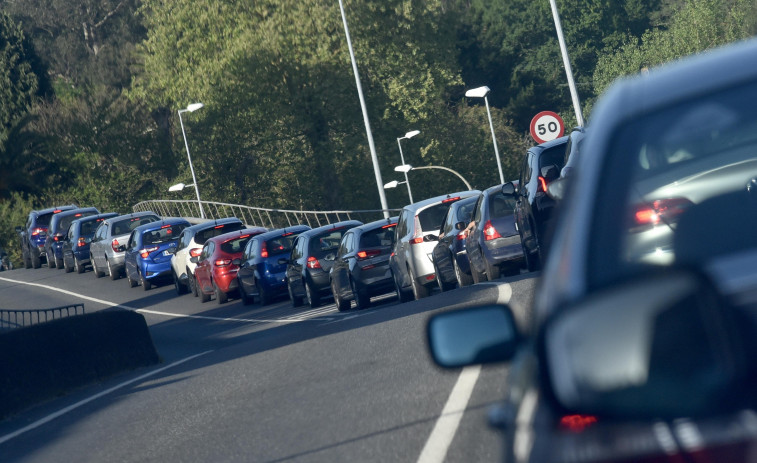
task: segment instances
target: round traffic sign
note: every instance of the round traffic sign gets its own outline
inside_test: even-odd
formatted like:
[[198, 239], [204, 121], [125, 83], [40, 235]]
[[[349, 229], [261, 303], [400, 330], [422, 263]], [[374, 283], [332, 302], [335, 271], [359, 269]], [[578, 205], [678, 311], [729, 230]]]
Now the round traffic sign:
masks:
[[563, 136], [564, 132], [564, 123], [560, 116], [554, 112], [550, 111], [542, 111], [532, 118], [530, 125], [530, 133], [531, 135], [537, 143], [543, 143]]

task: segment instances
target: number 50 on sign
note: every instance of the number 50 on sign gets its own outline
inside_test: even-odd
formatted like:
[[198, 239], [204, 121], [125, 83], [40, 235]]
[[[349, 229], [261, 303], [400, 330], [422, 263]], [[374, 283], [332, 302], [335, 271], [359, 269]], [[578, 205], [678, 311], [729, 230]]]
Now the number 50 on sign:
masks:
[[530, 125], [530, 134], [538, 144], [553, 140], [564, 135], [564, 123], [559, 115], [551, 111], [542, 111], [532, 118]]

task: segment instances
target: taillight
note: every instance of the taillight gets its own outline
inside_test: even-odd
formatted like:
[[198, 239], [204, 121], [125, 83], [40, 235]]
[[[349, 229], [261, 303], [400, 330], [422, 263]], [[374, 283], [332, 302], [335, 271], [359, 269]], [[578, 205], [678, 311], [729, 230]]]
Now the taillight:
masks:
[[217, 259], [214, 263], [214, 264], [216, 267], [220, 267], [227, 266], [231, 264], [231, 259]]
[[381, 250], [367, 250], [363, 251], [359, 251], [357, 254], [359, 260], [361, 260], [377, 256], [381, 254]]
[[307, 260], [307, 267], [311, 269], [318, 269], [322, 268], [320, 263], [316, 257], [312, 256], [309, 256]]
[[460, 197], [451, 197], [443, 200], [442, 201], [443, 204], [446, 203], [452, 202], [460, 200]]
[[467, 236], [467, 232], [463, 231], [460, 231], [456, 236], [456, 240], [464, 240]]
[[266, 242], [263, 242], [262, 244], [261, 253], [261, 257], [264, 258], [268, 258], [269, 256], [269, 254], [267, 250], [267, 246]]
[[668, 223], [673, 221], [684, 212], [693, 204], [687, 198], [670, 198], [653, 201], [652, 203], [642, 204], [636, 207], [634, 214], [634, 220], [637, 225], [656, 225], [662, 222]]
[[149, 257], [149, 254], [159, 249], [159, 247], [157, 246], [152, 246], [154, 247], [145, 248], [139, 251], [140, 256], [145, 259]]
[[414, 234], [412, 239], [410, 239], [410, 244], [419, 244], [423, 242], [422, 231], [420, 221], [417, 215], [414, 218]]
[[47, 230], [46, 228], [41, 228], [34, 228], [32, 231], [32, 236], [37, 236], [37, 235], [45, 233]]
[[202, 251], [202, 248], [192, 248], [189, 252], [190, 257], [199, 257]]
[[560, 421], [560, 427], [566, 430], [577, 433], [582, 431], [593, 424], [597, 423], [597, 417], [590, 415], [581, 415], [577, 414], [575, 415], [567, 415], [562, 417]]
[[84, 237], [80, 237], [78, 240], [78, 246], [81, 247], [87, 246], [86, 245], [87, 243], [85, 238]]
[[119, 252], [117, 248], [119, 245], [119, 243], [117, 239], [113, 239], [111, 243], [111, 246], [114, 252]]
[[53, 240], [57, 242], [58, 241], [59, 241], [61, 237], [59, 235], [55, 235], [53, 238]]
[[410, 240], [410, 244], [418, 244], [423, 243], [423, 238], [421, 237], [417, 237], [419, 238], [414, 238]]
[[545, 178], [541, 176], [538, 177], [538, 182], [539, 182], [537, 190], [540, 192], [546, 192], [547, 190], [547, 182]]
[[488, 220], [485, 224], [483, 231], [485, 237], [485, 241], [493, 240], [494, 239], [501, 238], [501, 236], [498, 232], [493, 226], [490, 220]]
[[388, 224], [381, 227], [383, 229], [395, 227], [397, 226], [397, 223], [390, 223], [392, 224]]

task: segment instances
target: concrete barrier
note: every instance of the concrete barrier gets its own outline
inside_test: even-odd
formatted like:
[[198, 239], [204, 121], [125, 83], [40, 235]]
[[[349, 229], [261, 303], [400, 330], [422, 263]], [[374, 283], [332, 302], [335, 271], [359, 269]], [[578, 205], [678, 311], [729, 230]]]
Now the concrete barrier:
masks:
[[0, 418], [13, 414], [41, 401], [61, 395], [73, 389], [100, 381], [122, 372], [158, 363], [159, 359], [144, 318], [141, 314], [126, 310], [114, 309], [89, 314], [69, 317], [14, 330], [0, 334]]

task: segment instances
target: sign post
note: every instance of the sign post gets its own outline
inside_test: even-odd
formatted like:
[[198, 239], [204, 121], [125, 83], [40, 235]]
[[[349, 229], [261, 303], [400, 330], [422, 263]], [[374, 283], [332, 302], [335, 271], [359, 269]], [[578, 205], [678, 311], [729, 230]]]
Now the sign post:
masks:
[[565, 130], [564, 123], [559, 115], [551, 111], [542, 111], [533, 117], [530, 124], [530, 133], [536, 142], [540, 144], [563, 136]]

